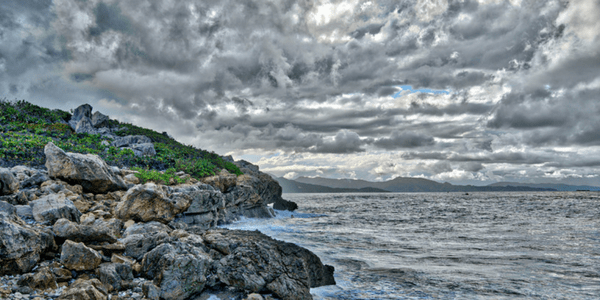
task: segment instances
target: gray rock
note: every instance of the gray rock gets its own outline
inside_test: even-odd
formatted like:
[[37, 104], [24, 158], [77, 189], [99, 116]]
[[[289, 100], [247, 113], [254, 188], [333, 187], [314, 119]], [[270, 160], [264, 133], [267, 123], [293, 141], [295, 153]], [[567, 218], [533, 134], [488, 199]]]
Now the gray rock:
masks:
[[109, 126], [109, 117], [97, 111], [92, 115], [91, 120], [92, 126], [96, 128], [107, 127]]
[[113, 243], [117, 241], [121, 229], [123, 225], [122, 221], [118, 219], [111, 219], [107, 221], [101, 220], [96, 220], [91, 224], [87, 225], [74, 223], [66, 219], [59, 219], [53, 226], [53, 232], [59, 237], [78, 242], [90, 241], [99, 242], [106, 242]]
[[10, 170], [6, 168], [0, 168], [0, 196], [5, 195], [15, 194], [19, 189], [19, 183], [18, 181]]
[[131, 235], [147, 235], [162, 232], [166, 233], [167, 235], [173, 230], [168, 226], [160, 222], [153, 221], [145, 223], [137, 223], [129, 227], [124, 231], [123, 236], [127, 237]]
[[44, 182], [50, 180], [50, 178], [45, 173], [41, 172], [36, 172], [31, 176], [20, 183], [21, 188], [27, 188], [32, 187], [39, 186]]
[[24, 224], [16, 215], [16, 209], [6, 202], [0, 202], [0, 233], [0, 265], [0, 275], [11, 274], [19, 274], [28, 272], [40, 261], [41, 255], [47, 251], [52, 250], [56, 246], [51, 233], [31, 228]]
[[132, 150], [136, 156], [155, 156], [156, 152], [153, 144], [151, 143], [142, 143], [140, 144], [134, 144], [129, 146], [128, 148], [132, 149]]
[[185, 243], [176, 242], [174, 243], [165, 243], [161, 245], [144, 255], [142, 262], [142, 272], [148, 278], [153, 278], [160, 288], [160, 298], [165, 299], [181, 300], [186, 299], [192, 295], [200, 292], [204, 289], [207, 279], [206, 277], [211, 261], [210, 257], [201, 248], [195, 247]]
[[120, 137], [114, 140], [111, 144], [112, 146], [119, 147], [129, 147], [133, 145], [140, 144], [148, 143], [152, 143], [152, 141], [149, 137], [141, 135], [127, 135], [129, 136]]
[[22, 219], [25, 220], [34, 220], [32, 207], [29, 205], [15, 205], [17, 215]]
[[34, 219], [39, 222], [53, 224], [59, 219], [64, 218], [75, 222], [79, 222], [81, 213], [75, 206], [72, 201], [68, 200], [63, 192], [58, 194], [50, 194], [42, 197], [37, 200], [30, 201], [30, 205], [32, 209]]
[[218, 229], [206, 231], [202, 236], [207, 246], [219, 252], [223, 257], [218, 261], [216, 274], [222, 283], [249, 292], [269, 291], [283, 299], [312, 299], [309, 288], [326, 285], [335, 284], [333, 276], [333, 267], [322, 264], [319, 258], [308, 250], [293, 244], [277, 241], [257, 231], [251, 232], [247, 231]]
[[96, 134], [97, 132], [90, 119], [91, 118], [83, 117], [77, 123], [75, 127], [75, 132], [77, 133], [81, 133]]
[[43, 268], [39, 269], [33, 274], [26, 274], [20, 278], [17, 284], [20, 286], [27, 286], [33, 289], [38, 289], [42, 290], [51, 289], [57, 289], [57, 279], [51, 269], [47, 267]]
[[160, 298], [160, 289], [155, 285], [150, 282], [145, 282], [142, 286], [143, 293], [146, 297], [147, 298], [151, 300], [159, 300]]
[[115, 215], [119, 218], [125, 220], [131, 220], [144, 222], [155, 221], [161, 222], [166, 224], [174, 219], [177, 214], [181, 213], [187, 209], [191, 203], [191, 197], [183, 193], [178, 193], [168, 194], [168, 189], [162, 186], [158, 186], [153, 183], [148, 183], [143, 185], [138, 185], [129, 189], [115, 209]]
[[110, 168], [99, 156], [90, 154], [85, 155], [76, 153], [66, 153], [51, 142], [46, 145], [44, 150], [46, 157], [46, 165], [50, 177], [54, 178], [58, 178], [67, 182], [82, 185], [84, 192], [99, 193], [106, 193], [108, 192], [127, 189], [125, 182], [110, 169]]
[[137, 260], [141, 260], [145, 254], [160, 245], [171, 240], [170, 236], [165, 232], [155, 232], [157, 233], [145, 234], [133, 234], [129, 235], [120, 241], [125, 245], [125, 250], [124, 254]]
[[92, 270], [98, 267], [102, 260], [102, 256], [98, 252], [93, 249], [86, 246], [82, 243], [78, 243], [68, 240], [62, 245], [62, 250], [60, 258], [60, 262], [67, 268], [73, 270], [79, 271], [88, 270]]
[[134, 279], [131, 266], [127, 264], [119, 263], [102, 263], [96, 271], [96, 276], [97, 274], [99, 280], [107, 287], [109, 291], [116, 290], [121, 290], [125, 283], [130, 282]]
[[69, 125], [73, 128], [71, 129], [75, 130], [77, 126], [77, 124], [82, 118], [86, 118], [90, 119], [92, 116], [91, 112], [93, 108], [88, 104], [83, 104], [75, 109], [69, 122]]

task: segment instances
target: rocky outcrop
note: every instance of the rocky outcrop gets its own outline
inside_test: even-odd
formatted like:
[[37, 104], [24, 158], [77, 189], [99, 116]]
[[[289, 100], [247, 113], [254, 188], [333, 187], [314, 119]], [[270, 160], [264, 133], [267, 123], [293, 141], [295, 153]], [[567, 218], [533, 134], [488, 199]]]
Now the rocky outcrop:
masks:
[[297, 204], [291, 201], [286, 200], [282, 198], [282, 189], [278, 182], [269, 175], [259, 171], [259, 167], [243, 160], [234, 162], [244, 174], [244, 177], [237, 180], [252, 186], [267, 204], [273, 204], [273, 208], [279, 210], [286, 210], [293, 211], [298, 208]]
[[123, 223], [120, 219], [111, 219], [107, 221], [103, 220], [96, 220], [92, 219], [84, 224], [79, 224], [66, 219], [59, 219], [53, 226], [53, 231], [57, 237], [59, 237], [78, 242], [107, 242], [112, 243], [117, 242]]
[[127, 148], [133, 150], [136, 156], [152, 156], [156, 155], [155, 149], [151, 139], [145, 136], [141, 135], [127, 135], [129, 136], [119, 137], [115, 138], [111, 145], [120, 148]]
[[44, 150], [46, 157], [46, 167], [51, 178], [57, 178], [67, 182], [81, 185], [86, 192], [99, 193], [104, 193], [119, 190], [125, 190], [128, 188], [122, 178], [115, 174], [112, 170], [99, 156], [90, 154], [66, 153], [51, 142], [46, 145]]

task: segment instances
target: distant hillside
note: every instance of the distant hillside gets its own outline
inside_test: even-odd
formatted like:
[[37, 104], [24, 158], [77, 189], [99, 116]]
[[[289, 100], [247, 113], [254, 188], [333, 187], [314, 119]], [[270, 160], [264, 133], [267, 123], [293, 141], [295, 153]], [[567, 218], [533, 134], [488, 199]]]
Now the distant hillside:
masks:
[[550, 183], [536, 184], [519, 183], [513, 182], [499, 182], [497, 183], [491, 184], [488, 186], [494, 187], [517, 186], [522, 186], [534, 188], [544, 188], [553, 189], [559, 191], [579, 191], [583, 190], [594, 191], [600, 191], [600, 187], [596, 186], [582, 185], [577, 185], [555, 184]]
[[374, 193], [383, 192], [385, 193], [390, 192], [385, 190], [367, 187], [359, 189], [347, 188], [333, 188], [324, 186], [309, 184], [302, 183], [280, 177], [274, 177], [278, 182], [282, 188], [284, 193]]
[[391, 192], [468, 192], [507, 191], [556, 191], [556, 189], [539, 187], [517, 186], [475, 186], [469, 185], [465, 186], [457, 185], [453, 185], [449, 183], [440, 183], [430, 180], [419, 178], [411, 178], [401, 177], [391, 180], [383, 182], [371, 182], [362, 180], [344, 179], [332, 179], [316, 177], [317, 178], [300, 177], [294, 180], [294, 182], [340, 189], [353, 189], [373, 188]]

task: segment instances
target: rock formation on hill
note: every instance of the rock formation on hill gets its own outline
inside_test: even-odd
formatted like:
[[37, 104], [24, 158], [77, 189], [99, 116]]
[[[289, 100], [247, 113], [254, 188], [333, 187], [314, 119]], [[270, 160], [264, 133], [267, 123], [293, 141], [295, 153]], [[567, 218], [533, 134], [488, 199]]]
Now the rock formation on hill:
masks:
[[[183, 184], [169, 186], [151, 182], [141, 185], [133, 170], [108, 166], [99, 156], [65, 152], [51, 142], [45, 146], [46, 170], [17, 166], [10, 169], [0, 167], [0, 299], [160, 299], [206, 299], [210, 294], [239, 299], [246, 297], [254, 299], [311, 299], [310, 288], [334, 283], [332, 266], [323, 265], [316, 255], [302, 247], [272, 239], [258, 232], [248, 232], [220, 229], [216, 226], [237, 219], [241, 216], [263, 218], [274, 217], [274, 211], [268, 204], [273, 203], [275, 208], [295, 209], [296, 205], [281, 198], [281, 187], [269, 176], [259, 171], [258, 167], [244, 161], [234, 162], [245, 174], [237, 176], [225, 171], [198, 181], [190, 180]], [[108, 119], [99, 114], [92, 114], [90, 105], [78, 108], [69, 123], [74, 130], [110, 133], [105, 127]], [[112, 140], [115, 147], [133, 147], [149, 143], [142, 137]], [[178, 174], [182, 178], [190, 178], [189, 174]]]

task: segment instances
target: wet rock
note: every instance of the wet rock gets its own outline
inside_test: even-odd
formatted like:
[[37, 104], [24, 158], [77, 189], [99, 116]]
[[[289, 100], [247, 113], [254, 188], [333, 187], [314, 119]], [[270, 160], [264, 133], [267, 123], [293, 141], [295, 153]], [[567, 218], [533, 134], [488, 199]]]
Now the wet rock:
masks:
[[5, 168], [0, 168], [0, 196], [4, 195], [8, 195], [17, 193], [19, 189], [19, 181], [14, 177], [12, 172], [9, 169]]
[[161, 245], [144, 255], [142, 262], [142, 271], [147, 278], [153, 278], [160, 288], [160, 298], [167, 299], [181, 300], [186, 299], [193, 294], [201, 292], [204, 288], [207, 279], [206, 276], [211, 260], [209, 256], [200, 248], [195, 247], [185, 243], [176, 242], [174, 243], [165, 243]]
[[51, 233], [40, 230], [36, 230], [26, 225], [20, 220], [16, 214], [16, 209], [6, 202], [0, 202], [0, 233], [0, 265], [0, 275], [25, 273], [31, 271], [36, 264], [40, 261], [41, 255], [47, 251], [52, 250], [55, 246], [54, 240]]
[[145, 222], [154, 221], [165, 223], [172, 221], [176, 215], [186, 210], [191, 203], [191, 198], [187, 195], [183, 193], [175, 193], [171, 195], [167, 194], [168, 189], [162, 186], [158, 186], [153, 183], [148, 183], [144, 185], [139, 185], [132, 188], [123, 196], [123, 200], [119, 203], [115, 209], [115, 215], [119, 218], [125, 220], [133, 219], [132, 220]]
[[98, 252], [93, 249], [86, 246], [82, 243], [78, 243], [68, 240], [62, 245], [62, 250], [60, 258], [60, 262], [67, 268], [73, 270], [79, 271], [88, 270], [92, 270], [96, 268], [100, 264], [102, 260], [102, 256]]
[[102, 263], [96, 271], [98, 278], [108, 289], [108, 291], [119, 290], [129, 282], [133, 280], [133, 275], [131, 266], [126, 264], [118, 263], [114, 263]]
[[44, 150], [46, 157], [46, 165], [50, 177], [81, 185], [83, 188], [84, 192], [90, 192], [95, 194], [127, 189], [125, 182], [118, 176], [111, 169], [99, 156], [90, 154], [85, 155], [76, 153], [66, 153], [51, 142], [46, 145]]
[[108, 293], [101, 282], [96, 278], [89, 280], [79, 279], [69, 286], [58, 299], [61, 300], [104, 300], [108, 299]]
[[81, 213], [70, 200], [66, 198], [65, 194], [61, 193], [57, 194], [50, 194], [30, 202], [35, 220], [39, 222], [52, 224], [57, 220], [63, 218], [76, 222], [79, 222]]
[[221, 253], [223, 257], [218, 261], [217, 274], [220, 280], [227, 285], [252, 292], [267, 290], [284, 299], [312, 299], [309, 288], [325, 285], [335, 284], [333, 277], [333, 267], [322, 264], [319, 258], [308, 250], [293, 244], [274, 240], [257, 231], [253, 232], [234, 230], [209, 230], [202, 236], [207, 246]]
[[123, 222], [118, 219], [109, 219], [108, 221], [102, 220], [95, 220], [90, 224], [78, 224], [65, 219], [59, 219], [53, 226], [53, 232], [59, 237], [78, 242], [92, 241], [97, 242], [107, 242], [112, 243], [117, 242]]

